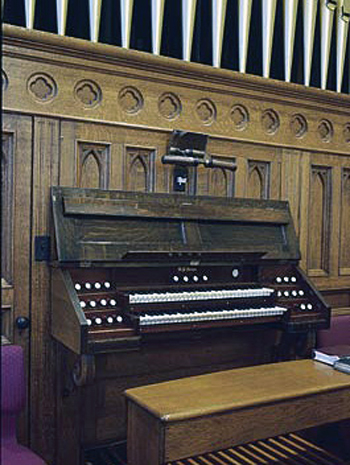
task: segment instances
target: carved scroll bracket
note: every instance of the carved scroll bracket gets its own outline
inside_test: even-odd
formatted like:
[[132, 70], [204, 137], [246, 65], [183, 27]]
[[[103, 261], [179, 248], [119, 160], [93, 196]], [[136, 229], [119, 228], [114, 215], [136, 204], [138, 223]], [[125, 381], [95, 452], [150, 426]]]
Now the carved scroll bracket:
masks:
[[83, 354], [77, 359], [75, 363], [72, 371], [72, 375], [75, 385], [80, 387], [91, 384], [95, 378], [95, 358], [93, 355], [89, 355]]

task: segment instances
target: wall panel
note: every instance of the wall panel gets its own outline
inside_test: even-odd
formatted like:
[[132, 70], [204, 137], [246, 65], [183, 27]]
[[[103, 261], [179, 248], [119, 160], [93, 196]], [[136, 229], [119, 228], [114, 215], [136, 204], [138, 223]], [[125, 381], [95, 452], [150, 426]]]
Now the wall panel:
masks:
[[[51, 185], [90, 187], [139, 191], [173, 192], [173, 167], [161, 163], [174, 129], [208, 134], [208, 152], [219, 160], [236, 161], [237, 171], [190, 167], [187, 193], [194, 195], [215, 195], [289, 200], [300, 243], [303, 267], [334, 306], [350, 307], [350, 137], [350, 97], [233, 72], [112, 47], [15, 28], [6, 28], [3, 43], [3, 65], [6, 84], [3, 89], [4, 129], [3, 149], [4, 157], [7, 226], [4, 235], [8, 250], [4, 273], [13, 280], [13, 308], [10, 325], [14, 341], [25, 346], [28, 354], [30, 340], [30, 408], [26, 412], [27, 424], [31, 425], [32, 445], [54, 464], [56, 435], [68, 446], [57, 451], [58, 465], [75, 462], [68, 444], [81, 434], [69, 413], [79, 416], [81, 396], [69, 383], [69, 376], [74, 360], [62, 351], [56, 359], [56, 347], [50, 335], [50, 269], [47, 263], [34, 260], [34, 236], [52, 236], [49, 191]], [[86, 440], [105, 439], [103, 428], [107, 425], [112, 430], [115, 424], [112, 413], [109, 419], [101, 418], [98, 423], [86, 425]], [[19, 314], [33, 318], [31, 333], [17, 331], [13, 321]], [[98, 418], [99, 413], [92, 404], [83, 414], [88, 418]], [[234, 364], [242, 360], [238, 348], [234, 356]], [[254, 359], [264, 345], [258, 343]], [[56, 425], [51, 413], [58, 412]], [[9, 213], [14, 210], [12, 226]], [[121, 358], [114, 356], [118, 367]]]
[[[5, 208], [2, 212], [4, 223], [2, 224], [5, 243], [1, 243], [1, 251], [6, 262], [2, 270], [1, 283], [2, 303], [5, 307], [6, 314], [4, 318], [6, 334], [10, 340], [23, 347], [25, 356], [26, 378], [29, 379], [31, 374], [30, 344], [31, 340], [29, 329], [19, 330], [16, 324], [16, 318], [21, 317], [26, 318], [29, 324], [35, 315], [31, 303], [32, 238], [31, 233], [32, 209], [31, 201], [32, 185], [32, 142], [33, 132], [32, 117], [21, 115], [5, 114], [2, 120], [3, 143], [2, 152], [2, 174], [7, 177], [3, 181]], [[30, 440], [30, 433], [27, 422], [29, 410], [29, 404], [27, 401], [19, 426], [19, 439], [28, 444]], [[30, 394], [29, 383], [28, 381], [26, 393], [28, 399]], [[5, 251], [3, 247], [10, 247]]]
[[109, 145], [96, 144], [78, 141], [77, 154], [77, 161], [76, 174], [77, 172], [76, 186], [83, 188], [92, 188], [109, 189], [110, 165]]
[[329, 274], [330, 253], [330, 249], [331, 207], [331, 169], [328, 167], [312, 165], [311, 168], [310, 193], [309, 202], [309, 221], [308, 230], [309, 234], [308, 249], [308, 269], [310, 276], [320, 276]]
[[124, 173], [124, 178], [123, 189], [133, 191], [152, 192], [154, 189], [155, 163], [155, 154], [154, 150], [127, 146], [125, 149], [125, 157], [124, 164], [125, 168]]
[[350, 168], [343, 168], [342, 172], [341, 187], [341, 224], [340, 231], [341, 229], [340, 244], [340, 261], [339, 266], [340, 274], [346, 276], [350, 276]]
[[14, 133], [2, 132], [1, 168], [1, 253], [1, 276], [9, 285], [13, 280], [13, 232], [14, 184], [13, 167], [14, 159], [13, 155], [14, 145]]

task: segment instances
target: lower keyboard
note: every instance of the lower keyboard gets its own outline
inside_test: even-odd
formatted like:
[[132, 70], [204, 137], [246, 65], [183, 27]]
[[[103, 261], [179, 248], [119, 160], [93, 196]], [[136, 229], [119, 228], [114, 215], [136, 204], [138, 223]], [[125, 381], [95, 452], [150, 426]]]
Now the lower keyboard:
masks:
[[287, 310], [286, 308], [277, 306], [271, 307], [250, 308], [242, 309], [234, 309], [216, 310], [185, 312], [176, 312], [166, 313], [156, 312], [158, 313], [140, 314], [139, 321], [140, 326], [144, 326], [168, 324], [188, 323], [208, 321], [229, 320], [248, 318], [253, 318], [271, 316], [279, 316], [284, 314]]

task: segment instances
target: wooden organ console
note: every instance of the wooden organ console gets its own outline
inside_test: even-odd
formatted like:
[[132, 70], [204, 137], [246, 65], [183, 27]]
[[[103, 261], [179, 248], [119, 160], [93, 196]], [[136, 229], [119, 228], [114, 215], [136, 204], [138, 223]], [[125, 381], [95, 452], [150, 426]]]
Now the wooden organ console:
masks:
[[[57, 260], [53, 266], [52, 293], [52, 336], [80, 360], [80, 367], [73, 367], [73, 377], [77, 386], [82, 386], [87, 410], [100, 403], [92, 396], [100, 382], [106, 397], [106, 379], [99, 379], [101, 371], [100, 364], [105, 368], [108, 363], [120, 370], [121, 386], [112, 399], [123, 398], [123, 390], [162, 380], [172, 379], [195, 373], [204, 373], [238, 365], [262, 363], [258, 361], [237, 360], [230, 345], [241, 337], [246, 338], [249, 348], [251, 337], [258, 339], [258, 334], [274, 331], [295, 340], [329, 325], [330, 309], [298, 266], [299, 250], [287, 202], [221, 198], [103, 190], [53, 187], [52, 200], [57, 253]], [[213, 357], [221, 340], [226, 342], [222, 349], [226, 358], [225, 365], [211, 361], [211, 365], [199, 368], [199, 351], [204, 360]], [[267, 362], [282, 360], [292, 356], [293, 348], [287, 352], [281, 341]], [[121, 434], [125, 436], [125, 414], [119, 402], [112, 412], [121, 423]], [[194, 365], [180, 371], [186, 357]], [[153, 373], [154, 356], [160, 357], [160, 364]], [[89, 450], [94, 446], [89, 440], [82, 448]]]
[[329, 308], [298, 266], [299, 251], [287, 203], [278, 201], [263, 201], [149, 194], [64, 188], [53, 188], [52, 195], [59, 266], [54, 273], [52, 328], [54, 336], [69, 348], [78, 353], [93, 353], [117, 348], [121, 344], [131, 343], [156, 333], [183, 333], [205, 329], [257, 325], [272, 325], [288, 332], [303, 332], [327, 327], [329, 323]]
[[[349, 0], [274, 1], [270, 0], [85, 0], [19, 1], [4, 0], [3, 129], [4, 226], [3, 285], [7, 298], [5, 330], [11, 340], [24, 346], [28, 363], [28, 403], [22, 424], [23, 438], [51, 464], [76, 465], [88, 451], [126, 438], [124, 389], [195, 375], [309, 355], [316, 330], [329, 324], [329, 309], [305, 275], [311, 276], [330, 306], [340, 312], [349, 312], [349, 200], [350, 178], [349, 149]], [[190, 168], [187, 186], [182, 195], [144, 194], [148, 192], [173, 192], [173, 167], [161, 162], [173, 128], [208, 134], [211, 157]], [[49, 190], [51, 185], [76, 186], [79, 190], [56, 189], [54, 204], [57, 258], [51, 267], [48, 245], [52, 236]], [[244, 198], [289, 200], [296, 234], [285, 203], [252, 201]], [[30, 332], [14, 326], [19, 316], [30, 320]], [[46, 253], [36, 257], [37, 238]], [[303, 257], [300, 271], [297, 235]], [[214, 201], [203, 196], [228, 196]], [[144, 192], [118, 194], [111, 190]], [[239, 177], [232, 170], [237, 165]]]

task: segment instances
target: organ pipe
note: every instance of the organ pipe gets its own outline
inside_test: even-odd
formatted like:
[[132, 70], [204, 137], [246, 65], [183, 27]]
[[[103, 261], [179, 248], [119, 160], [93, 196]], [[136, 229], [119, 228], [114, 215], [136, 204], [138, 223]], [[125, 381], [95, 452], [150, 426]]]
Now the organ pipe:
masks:
[[197, 0], [182, 0], [182, 26], [183, 32], [182, 30], [183, 38], [183, 59], [186, 61], [190, 61], [191, 57], [192, 46], [193, 38], [193, 34], [195, 18]]
[[165, 0], [152, 0], [152, 50], [154, 54], [158, 55], [160, 54], [161, 42], [162, 32], [164, 13], [164, 6]]
[[57, 0], [56, 6], [57, 10], [57, 26], [58, 34], [61, 35], [65, 35], [66, 31], [67, 14], [68, 6], [68, 0]]
[[131, 47], [130, 46], [131, 26], [132, 20], [133, 4], [133, 0], [120, 0], [121, 16], [122, 43], [122, 47], [127, 48]]
[[321, 0], [321, 11], [320, 9], [321, 17], [321, 72], [321, 88], [326, 89], [328, 73], [329, 65], [330, 51], [332, 34], [333, 26], [334, 12], [337, 6], [337, 0]]
[[219, 67], [221, 63], [221, 59], [223, 40], [224, 29], [225, 23], [227, 0], [212, 0], [212, 19], [213, 41], [213, 66]]
[[345, 0], [338, 5], [337, 12], [337, 42], [336, 65], [336, 88], [337, 92], [341, 92], [341, 88], [343, 79], [346, 48], [349, 27], [350, 13], [350, 0]]
[[284, 0], [284, 49], [285, 61], [284, 65], [285, 71], [285, 81], [290, 82], [291, 78], [291, 74], [294, 48], [295, 36], [296, 22], [297, 16], [298, 0]]
[[26, 24], [26, 28], [31, 29], [34, 27], [34, 23], [35, 5], [35, 0], [25, 0], [25, 8]]
[[270, 70], [272, 50], [274, 30], [276, 8], [276, 4], [277, 0], [262, 0], [262, 47], [263, 69], [263, 77], [268, 78], [270, 74]]
[[313, 52], [315, 32], [316, 19], [318, 4], [318, 0], [303, 0], [304, 32], [304, 83], [307, 87], [310, 85], [311, 75], [311, 71]]
[[89, 0], [90, 25], [90, 35], [91, 41], [96, 42], [98, 41], [99, 35], [99, 30], [101, 19], [101, 10], [102, 0]]
[[251, 20], [252, 0], [239, 0], [238, 6], [239, 16], [239, 72], [246, 73], [246, 68], [248, 52], [248, 47], [250, 26]]

